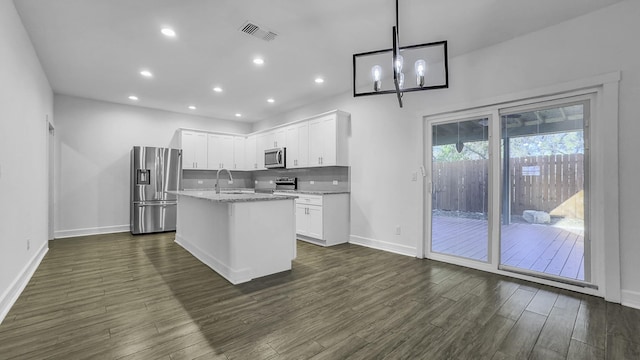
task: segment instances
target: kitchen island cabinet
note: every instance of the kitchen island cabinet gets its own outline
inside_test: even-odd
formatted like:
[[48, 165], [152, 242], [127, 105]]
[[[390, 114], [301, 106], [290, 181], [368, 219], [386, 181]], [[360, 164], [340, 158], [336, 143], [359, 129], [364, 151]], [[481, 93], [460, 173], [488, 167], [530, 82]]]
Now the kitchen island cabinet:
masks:
[[290, 270], [296, 254], [295, 207], [294, 202], [295, 196], [263, 194], [217, 194], [213, 191], [202, 191], [189, 190], [172, 192], [178, 195], [176, 234], [175, 242], [233, 284], [243, 283], [259, 277]]

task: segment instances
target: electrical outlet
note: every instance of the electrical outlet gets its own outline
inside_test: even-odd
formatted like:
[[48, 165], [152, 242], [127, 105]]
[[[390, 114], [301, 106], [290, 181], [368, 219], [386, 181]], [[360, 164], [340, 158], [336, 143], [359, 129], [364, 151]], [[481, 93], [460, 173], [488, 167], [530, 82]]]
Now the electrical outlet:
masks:
[[310, 183], [311, 185], [315, 184], [315, 181], [311, 180]]
[[400, 235], [401, 233], [401, 228], [398, 224], [398, 226], [396, 226], [396, 230], [395, 231], [396, 235]]
[[415, 182], [416, 180], [417, 182], [417, 172], [413, 172], [412, 175], [412, 176], [411, 180]]
[[203, 180], [198, 180], [198, 184], [203, 184]]
[[233, 180], [228, 180], [228, 184], [233, 184]]
[[333, 180], [333, 185], [338, 185], [338, 180]]
[[271, 180], [270, 179], [269, 184], [273, 184], [273, 180]]
[[258, 184], [258, 180], [255, 180], [254, 183], [255, 184], [257, 185]]

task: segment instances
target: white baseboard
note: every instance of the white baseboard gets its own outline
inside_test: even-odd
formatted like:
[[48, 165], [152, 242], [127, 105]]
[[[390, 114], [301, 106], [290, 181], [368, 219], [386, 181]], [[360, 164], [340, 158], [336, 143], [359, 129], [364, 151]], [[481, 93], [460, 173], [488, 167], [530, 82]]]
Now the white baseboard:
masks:
[[124, 232], [130, 231], [130, 224], [124, 225], [118, 225], [101, 227], [89, 228], [76, 229], [66, 230], [59, 230], [54, 232], [55, 239], [72, 237], [93, 235], [113, 233]]
[[234, 285], [252, 280], [253, 278], [252, 269], [247, 268], [238, 270], [231, 268], [214, 257], [201, 250], [199, 247], [183, 238], [178, 234], [176, 234], [175, 242], [203, 263], [216, 272], [221, 276]]
[[350, 243], [367, 247], [412, 257], [416, 257], [417, 251], [415, 247], [373, 239], [363, 237], [354, 235], [350, 235], [349, 243]]
[[621, 293], [621, 304], [625, 306], [631, 307], [636, 309], [640, 309], [640, 292], [636, 292], [627, 290], [622, 290]]
[[43, 245], [26, 265], [10, 286], [2, 295], [0, 298], [0, 325], [11, 308], [15, 303], [20, 295], [24, 290], [30, 280], [44, 257], [48, 251], [48, 241], [45, 241]]

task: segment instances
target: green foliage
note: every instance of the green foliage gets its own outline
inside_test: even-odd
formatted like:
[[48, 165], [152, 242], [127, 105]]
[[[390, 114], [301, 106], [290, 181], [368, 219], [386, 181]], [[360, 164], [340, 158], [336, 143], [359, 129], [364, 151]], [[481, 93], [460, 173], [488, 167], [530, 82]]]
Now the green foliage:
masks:
[[568, 132], [530, 136], [519, 137], [510, 139], [510, 157], [540, 156], [549, 155], [578, 154], [584, 154], [584, 131], [576, 131], [574, 132]]
[[[561, 155], [564, 154], [584, 154], [584, 131], [578, 131], [518, 137], [510, 138], [510, 158], [532, 156]], [[437, 162], [444, 161], [452, 161], [473, 160], [488, 159], [488, 141], [464, 142], [463, 150], [459, 153], [456, 148], [456, 144], [449, 144], [436, 146], [432, 148], [433, 156], [433, 160]]]
[[465, 143], [461, 152], [458, 152], [456, 148], [456, 144], [447, 144], [433, 147], [433, 157], [434, 161], [450, 161], [473, 160], [488, 159], [488, 141], [478, 141], [476, 142], [469, 142]]

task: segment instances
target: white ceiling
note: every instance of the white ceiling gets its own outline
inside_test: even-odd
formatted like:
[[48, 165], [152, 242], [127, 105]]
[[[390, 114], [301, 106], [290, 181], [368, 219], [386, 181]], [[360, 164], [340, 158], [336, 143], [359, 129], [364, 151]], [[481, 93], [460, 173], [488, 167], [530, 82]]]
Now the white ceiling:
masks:
[[[391, 29], [395, 21], [395, 2], [391, 0], [49, 0], [14, 0], [51, 84], [56, 93], [218, 118], [253, 122], [337, 94], [352, 91], [352, 54], [391, 47]], [[448, 40], [450, 58], [565, 21], [620, 1], [615, 0], [400, 0], [400, 41], [402, 46]], [[247, 19], [280, 35], [274, 41], [266, 42], [238, 31]], [[159, 32], [162, 26], [171, 26], [177, 33], [176, 39], [168, 39]], [[260, 68], [251, 62], [254, 56], [262, 56], [266, 63]], [[138, 72], [146, 68], [154, 74], [152, 79], [143, 78]], [[140, 97], [136, 103], [127, 99], [132, 93]], [[324, 84], [315, 84], [316, 76], [324, 76]], [[225, 90], [216, 94], [212, 88], [219, 85]], [[194, 112], [186, 107], [192, 104], [198, 107]], [[244, 114], [240, 119], [233, 115], [238, 112]], [[276, 102], [266, 103], [271, 96]]]

